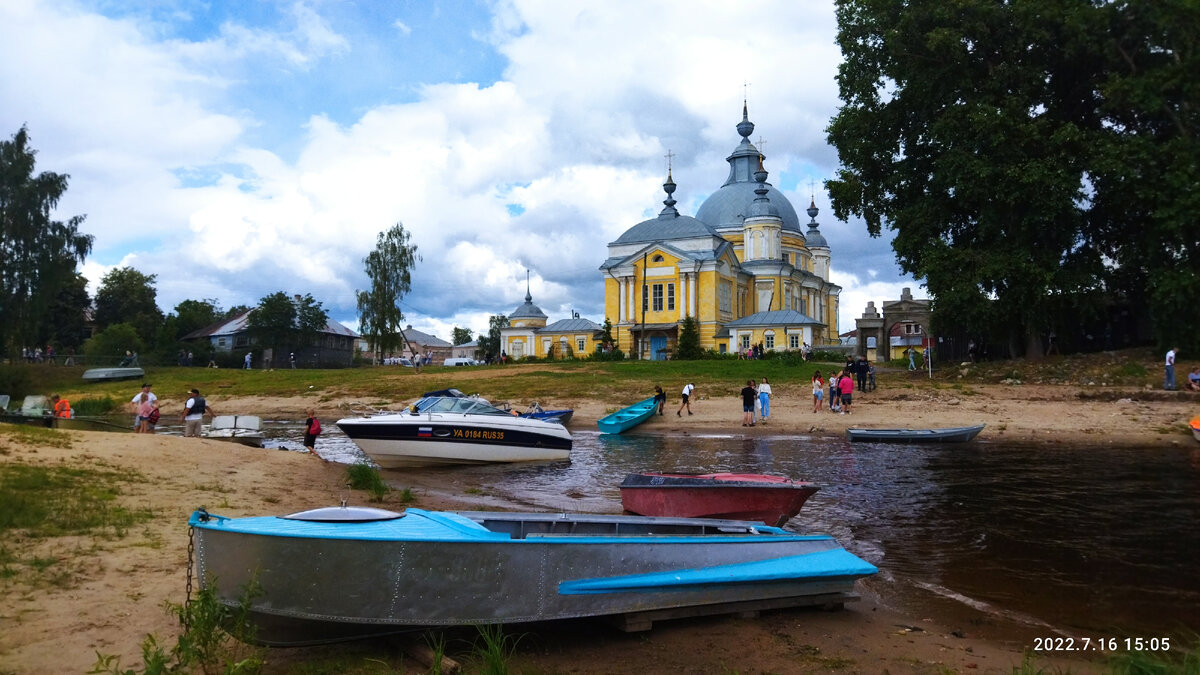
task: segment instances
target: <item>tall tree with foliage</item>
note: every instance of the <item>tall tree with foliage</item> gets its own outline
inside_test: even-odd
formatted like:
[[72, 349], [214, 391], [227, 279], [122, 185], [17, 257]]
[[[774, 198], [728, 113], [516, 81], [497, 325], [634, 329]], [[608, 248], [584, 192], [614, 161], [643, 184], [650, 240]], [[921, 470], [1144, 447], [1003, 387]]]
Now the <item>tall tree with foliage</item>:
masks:
[[1106, 121], [1094, 147], [1097, 158], [1091, 176], [1095, 186], [1091, 217], [1102, 234], [1103, 250], [1113, 263], [1109, 266], [1111, 290], [1149, 308], [1150, 322], [1160, 347], [1182, 346], [1187, 354], [1200, 352], [1200, 315], [1194, 305], [1200, 293], [1200, 161], [1200, 87], [1195, 73], [1200, 72], [1200, 5], [1190, 0], [1151, 2], [1124, 0], [1100, 5], [1095, 11], [1103, 16], [1108, 34], [1103, 54], [1106, 68], [1099, 86], [1104, 98], [1100, 111]]
[[287, 351], [311, 345], [320, 331], [326, 327], [328, 315], [321, 305], [309, 294], [292, 298], [281, 290], [260, 299], [259, 305], [247, 317], [247, 328], [252, 339], [260, 347]]
[[452, 330], [452, 344], [457, 346], [471, 342], [474, 339], [471, 331], [466, 328], [454, 327]]
[[602, 328], [602, 332], [600, 340], [602, 346], [609, 345], [615, 350], [618, 346], [612, 332], [613, 326], [611, 320], [606, 316]]
[[370, 290], [358, 291], [357, 298], [361, 334], [366, 337], [378, 356], [399, 351], [403, 343], [402, 326], [404, 315], [400, 307], [401, 300], [411, 289], [411, 272], [417, 262], [421, 260], [415, 244], [410, 243], [411, 236], [399, 221], [389, 230], [378, 235], [376, 248], [364, 260], [365, 270], [370, 282]]
[[101, 329], [121, 322], [135, 327], [143, 344], [153, 345], [164, 319], [163, 314], [157, 305], [155, 284], [156, 274], [147, 275], [131, 267], [121, 267], [109, 271], [102, 279], [95, 298], [95, 322]]
[[902, 270], [926, 281], [938, 315], [977, 331], [1011, 329], [1010, 350], [1036, 356], [1058, 310], [1096, 296], [1103, 263], [1081, 206], [1087, 199], [1092, 142], [1101, 125], [1097, 87], [1103, 29], [1092, 5], [1074, 0], [1019, 1], [965, 0], [958, 2], [887, 0], [837, 0], [838, 42], [845, 56], [837, 77], [843, 106], [828, 126], [828, 140], [837, 148], [842, 167], [828, 186], [837, 217], [862, 216], [872, 237], [885, 226], [895, 231], [894, 248]]
[[86, 288], [87, 279], [77, 272], [67, 283], [60, 287], [49, 312], [43, 324], [45, 332], [41, 341], [53, 344], [62, 352], [68, 349], [79, 349], [87, 337], [86, 320], [86, 312], [90, 309], [91, 301]]
[[508, 317], [501, 315], [493, 315], [489, 317], [489, 329], [486, 337], [482, 336], [479, 339], [481, 351], [486, 355], [490, 355], [496, 358], [500, 357], [501, 347], [501, 330], [509, 325]]
[[76, 281], [76, 264], [82, 263], [91, 250], [94, 237], [78, 232], [85, 216], [74, 216], [65, 221], [55, 220], [50, 216], [67, 188], [69, 175], [46, 172], [35, 175], [35, 151], [30, 147], [27, 129], [23, 126], [10, 140], [0, 142], [0, 355], [16, 351], [23, 345], [31, 346], [46, 336], [44, 322], [63, 289]]
[[697, 320], [689, 314], [680, 322], [678, 340], [673, 358], [685, 360], [693, 360], [701, 358], [702, 352]]

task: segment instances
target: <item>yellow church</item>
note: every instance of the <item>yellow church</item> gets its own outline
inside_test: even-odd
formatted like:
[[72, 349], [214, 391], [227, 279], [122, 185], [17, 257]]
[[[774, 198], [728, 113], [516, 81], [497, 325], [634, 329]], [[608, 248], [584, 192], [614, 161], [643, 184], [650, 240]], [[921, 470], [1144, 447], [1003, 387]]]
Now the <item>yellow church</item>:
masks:
[[748, 140], [754, 129], [744, 104], [742, 121], [736, 127], [742, 141], [727, 158], [730, 168], [728, 180], [702, 203], [694, 218], [680, 214], [673, 197], [676, 187], [669, 172], [664, 187], [667, 197], [658, 216], [632, 226], [608, 246], [608, 257], [600, 267], [605, 283], [605, 316], [611, 321], [618, 348], [644, 359], [669, 359], [676, 345], [681, 320], [690, 315], [698, 321], [701, 348], [727, 352], [744, 351], [758, 344], [768, 351], [799, 350], [806, 344], [815, 347], [838, 342], [837, 313], [841, 288], [829, 281], [830, 248], [818, 229], [816, 203], [809, 203], [807, 230], [802, 230], [799, 217], [787, 198], [768, 182], [761, 152]]

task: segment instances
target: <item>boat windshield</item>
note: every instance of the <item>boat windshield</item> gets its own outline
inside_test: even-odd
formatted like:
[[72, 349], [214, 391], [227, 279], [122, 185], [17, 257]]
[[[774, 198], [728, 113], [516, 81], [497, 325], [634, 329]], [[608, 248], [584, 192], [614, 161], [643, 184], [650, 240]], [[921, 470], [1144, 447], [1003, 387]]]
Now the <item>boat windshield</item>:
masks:
[[495, 407], [478, 399], [453, 397], [424, 397], [412, 405], [416, 412], [426, 412], [457, 413], [479, 415], [497, 415], [510, 416], [510, 413]]

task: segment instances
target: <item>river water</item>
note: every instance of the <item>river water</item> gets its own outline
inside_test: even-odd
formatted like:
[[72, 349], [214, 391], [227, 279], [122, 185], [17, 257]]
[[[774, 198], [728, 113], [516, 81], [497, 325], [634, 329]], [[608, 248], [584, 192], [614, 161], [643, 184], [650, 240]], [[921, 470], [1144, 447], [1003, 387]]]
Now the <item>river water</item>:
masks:
[[[1046, 445], [1002, 445], [988, 442], [948, 445], [852, 444], [841, 438], [724, 435], [610, 436], [587, 430], [573, 430], [574, 445], [569, 462], [422, 469], [422, 483], [480, 485], [485, 492], [541, 511], [620, 512], [619, 484], [627, 473], [641, 471], [774, 473], [822, 485], [787, 528], [799, 531], [831, 533], [849, 550], [879, 567], [880, 574], [864, 583], [868, 589], [919, 614], [924, 610], [974, 631], [988, 627], [1005, 636], [1148, 637], [1195, 635], [1200, 624], [1200, 447], [1133, 449]], [[317, 445], [326, 459], [347, 463], [363, 460], [361, 452], [331, 424]], [[301, 450], [299, 424], [271, 422], [269, 447]], [[383, 473], [395, 487], [407, 487], [403, 472]]]

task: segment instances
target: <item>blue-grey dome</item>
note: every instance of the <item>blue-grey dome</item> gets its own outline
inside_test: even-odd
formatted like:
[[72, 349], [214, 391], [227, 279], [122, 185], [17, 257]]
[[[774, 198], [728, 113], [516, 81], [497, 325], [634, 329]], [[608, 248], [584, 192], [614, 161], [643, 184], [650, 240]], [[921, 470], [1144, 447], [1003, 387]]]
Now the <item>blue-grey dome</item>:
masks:
[[537, 306], [533, 304], [531, 294], [528, 288], [524, 303], [516, 308], [508, 317], [510, 321], [514, 319], [544, 319], [549, 318]]
[[669, 172], [667, 180], [663, 186], [668, 198], [664, 202], [664, 207], [657, 217], [641, 222], [627, 230], [613, 244], [620, 244], [680, 239], [707, 236], [719, 236], [713, 228], [693, 217], [681, 215], [675, 207], [676, 201], [672, 198], [676, 187]]
[[810, 248], [817, 247], [829, 248], [829, 244], [820, 232], [815, 218], [819, 211], [815, 205], [815, 200], [810, 202], [810, 206], [807, 210], [808, 215], [810, 215], [810, 222], [808, 225], [808, 230], [805, 234], [806, 246]]
[[[744, 104], [743, 119], [736, 127], [742, 138], [740, 144], [727, 159], [730, 165], [730, 173], [724, 185], [705, 200], [696, 213], [696, 218], [716, 228], [741, 225], [744, 217], [751, 214], [751, 205], [757, 196], [754, 192], [758, 185], [753, 174], [758, 170], [761, 153], [748, 139], [755, 127], [748, 119], [748, 111]], [[783, 221], [782, 230], [801, 233], [800, 220], [794, 208], [785, 196], [767, 183], [767, 197]]]

